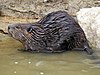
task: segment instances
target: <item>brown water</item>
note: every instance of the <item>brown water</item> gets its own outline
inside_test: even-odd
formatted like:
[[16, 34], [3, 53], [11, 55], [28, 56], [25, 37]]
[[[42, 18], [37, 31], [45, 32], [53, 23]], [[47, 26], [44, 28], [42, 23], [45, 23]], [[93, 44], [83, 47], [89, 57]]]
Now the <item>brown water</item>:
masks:
[[[37, 53], [33, 53], [23, 52], [16, 50], [21, 48], [22, 48], [22, 47], [21, 43], [20, 43], [13, 39], [7, 36], [3, 35], [1, 36], [0, 37], [0, 75], [100, 75], [100, 60], [98, 59], [92, 59], [92, 57], [88, 55], [84, 52], [80, 51], [69, 51], [64, 53], [58, 54], [53, 54]], [[97, 53], [99, 52], [100, 54], [99, 50]]]

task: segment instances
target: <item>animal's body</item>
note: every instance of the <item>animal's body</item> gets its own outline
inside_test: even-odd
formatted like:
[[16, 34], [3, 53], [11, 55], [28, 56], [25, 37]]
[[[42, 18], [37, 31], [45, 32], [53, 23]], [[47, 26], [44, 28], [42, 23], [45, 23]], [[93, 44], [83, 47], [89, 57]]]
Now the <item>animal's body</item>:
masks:
[[49, 53], [58, 52], [63, 52], [69, 50], [75, 49], [84, 50], [88, 52], [90, 54], [94, 53], [93, 52], [89, 46], [89, 45], [83, 30], [82, 29], [79, 25], [67, 12], [63, 11], [55, 11], [57, 12], [53, 12], [48, 14], [42, 18], [42, 19], [35, 23], [19, 24], [11, 25], [8, 27], [8, 31], [11, 36], [17, 40], [19, 40], [24, 46], [26, 51], [37, 52], [51, 52]]

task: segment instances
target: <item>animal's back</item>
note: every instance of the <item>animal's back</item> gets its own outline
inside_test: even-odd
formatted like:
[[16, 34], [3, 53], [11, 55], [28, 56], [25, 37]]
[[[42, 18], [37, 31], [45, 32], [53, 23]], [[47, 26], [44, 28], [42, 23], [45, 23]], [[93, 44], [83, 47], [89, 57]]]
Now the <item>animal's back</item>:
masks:
[[84, 33], [84, 32], [77, 22], [74, 20], [75, 19], [71, 17], [67, 12], [63, 11], [56, 11], [58, 12], [54, 12], [50, 13], [44, 17], [39, 21], [38, 22], [38, 23], [43, 25], [44, 26], [44, 30], [46, 34], [46, 41], [48, 46], [51, 47], [50, 49], [53, 48], [55, 48], [53, 49], [51, 50], [55, 50], [54, 49], [57, 50], [58, 48], [58, 50], [60, 49], [65, 50], [65, 51], [70, 49], [70, 50], [75, 48], [79, 48], [83, 49], [81, 48], [85, 49], [85, 46], [89, 48], [90, 48], [88, 44], [88, 42]]
[[76, 24], [77, 26], [77, 23], [67, 12], [63, 11], [56, 11], [58, 12], [54, 12], [47, 14], [49, 15], [44, 16], [40, 21], [37, 22], [44, 25], [45, 24], [49, 24], [56, 23], [67, 22], [67, 25], [71, 24], [69, 25], [75, 25]]

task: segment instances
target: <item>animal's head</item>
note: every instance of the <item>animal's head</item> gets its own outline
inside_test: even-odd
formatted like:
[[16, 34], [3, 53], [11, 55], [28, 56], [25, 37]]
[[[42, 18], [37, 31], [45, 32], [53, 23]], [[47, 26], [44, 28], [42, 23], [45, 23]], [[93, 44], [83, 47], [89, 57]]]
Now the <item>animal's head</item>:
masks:
[[20, 24], [16, 24], [10, 25], [8, 27], [8, 32], [10, 36], [19, 41], [22, 43], [23, 43], [27, 40], [37, 39], [36, 38], [37, 36], [37, 38], [41, 36], [39, 36], [42, 32], [43, 34], [43, 31], [41, 25], [37, 24], [28, 24], [30, 23], [26, 24], [18, 23]]

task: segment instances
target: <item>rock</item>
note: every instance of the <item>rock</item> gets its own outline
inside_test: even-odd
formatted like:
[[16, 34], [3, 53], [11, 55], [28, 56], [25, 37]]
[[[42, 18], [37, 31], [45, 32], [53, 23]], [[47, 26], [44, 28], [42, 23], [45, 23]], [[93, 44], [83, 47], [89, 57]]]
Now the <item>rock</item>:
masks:
[[100, 7], [94, 7], [90, 8], [86, 8], [80, 9], [80, 10], [77, 14], [77, 18], [80, 25], [84, 31], [86, 35], [86, 36], [90, 43], [93, 47], [100, 48]]
[[6, 15], [14, 17], [29, 18], [37, 18], [38, 16], [41, 17], [51, 12], [60, 10], [64, 10], [68, 12], [69, 14], [74, 15], [75, 15], [76, 12], [81, 8], [86, 7], [90, 7], [94, 6], [94, 0], [0, 0], [0, 11], [4, 14], [2, 15]]

